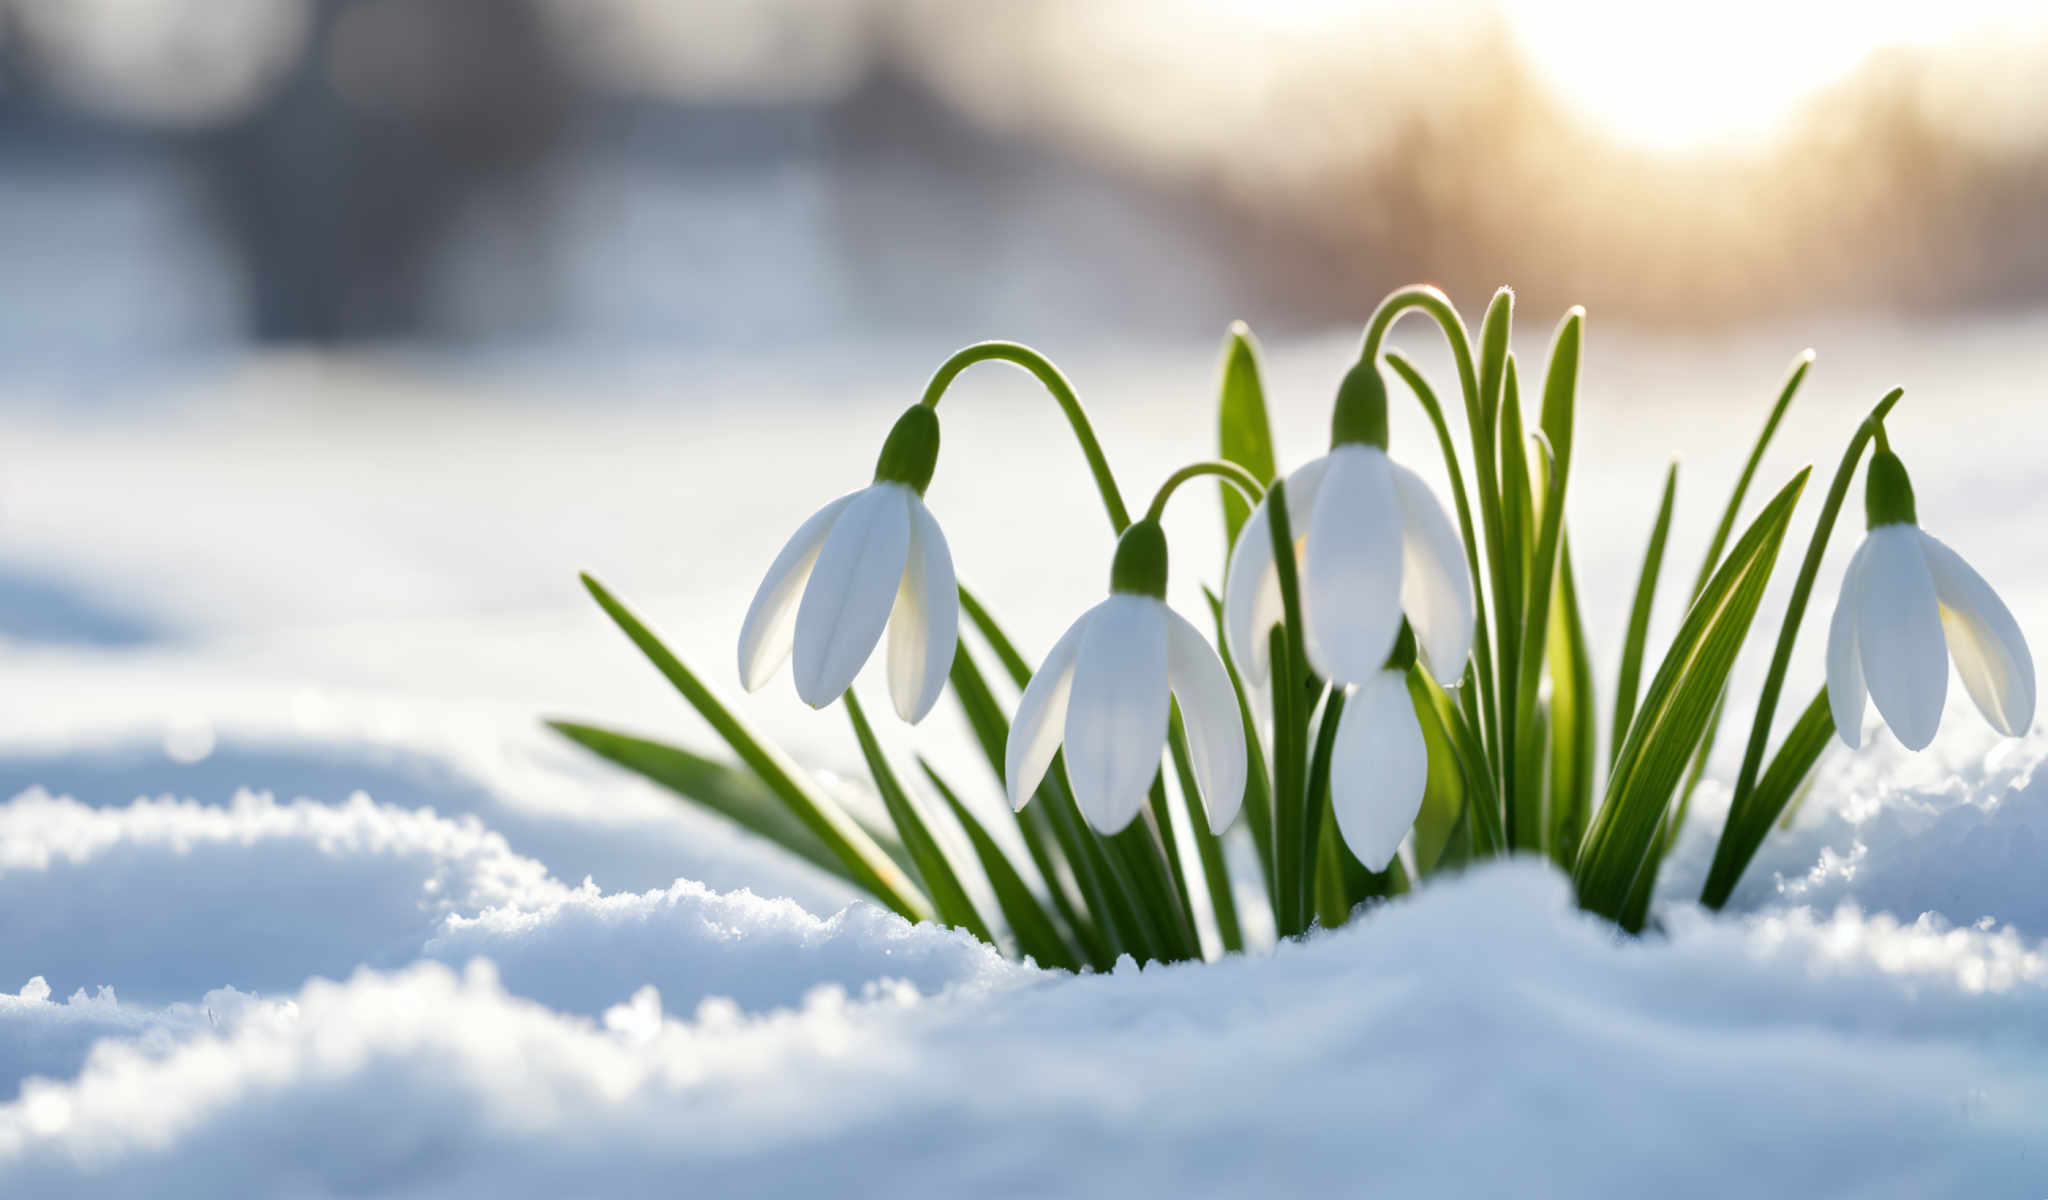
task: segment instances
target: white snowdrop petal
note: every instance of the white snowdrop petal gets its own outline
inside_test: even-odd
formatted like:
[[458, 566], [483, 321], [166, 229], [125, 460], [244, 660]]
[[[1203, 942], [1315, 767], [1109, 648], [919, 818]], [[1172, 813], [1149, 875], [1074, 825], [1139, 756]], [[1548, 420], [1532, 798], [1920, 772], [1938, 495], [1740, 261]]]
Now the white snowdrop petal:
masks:
[[[1273, 626], [1284, 621], [1284, 606], [1273, 555], [1269, 502], [1261, 499], [1240, 531], [1226, 571], [1224, 598], [1226, 641], [1232, 658], [1247, 686], [1263, 685], [1270, 674], [1269, 634]], [[1327, 455], [1303, 465], [1285, 479], [1284, 492], [1299, 565], [1304, 552], [1306, 531], [1329, 460]]]
[[1463, 674], [1474, 638], [1475, 607], [1473, 589], [1460, 534], [1426, 482], [1412, 470], [1390, 460], [1402, 521], [1401, 607], [1413, 628], [1424, 660], [1433, 676], [1446, 687], [1455, 686]]
[[1221, 834], [1235, 818], [1241, 806], [1245, 787], [1247, 764], [1243, 727], [1233, 691], [1221, 660], [1195, 626], [1169, 608], [1165, 610], [1166, 620], [1169, 686], [1180, 705], [1190, 756], [1212, 833]]
[[1082, 615], [1054, 645], [1025, 687], [1009, 732], [1005, 754], [1005, 787], [1013, 811], [1021, 809], [1038, 787], [1060, 747], [1067, 714], [1077, 652], [1094, 609]]
[[1269, 505], [1263, 498], [1254, 508], [1241, 530], [1227, 565], [1224, 589], [1224, 626], [1230, 654], [1246, 684], [1261, 683], [1270, 675], [1268, 631], [1283, 618], [1282, 599], [1276, 574], [1269, 527]]
[[1332, 746], [1330, 797], [1339, 832], [1353, 855], [1369, 870], [1385, 870], [1419, 814], [1427, 781], [1427, 749], [1402, 672], [1384, 669], [1364, 680], [1347, 698]]
[[1330, 452], [1331, 465], [1316, 496], [1303, 562], [1302, 597], [1306, 649], [1313, 669], [1336, 684], [1360, 682], [1379, 672], [1392, 648], [1401, 620], [1402, 554], [1400, 511], [1393, 474], [1385, 454], [1373, 446], [1345, 445]]
[[878, 483], [856, 494], [825, 539], [798, 608], [793, 650], [795, 684], [801, 699], [818, 709], [836, 700], [853, 681], [879, 641], [900, 587], [910, 543], [910, 514], [903, 500], [907, 490], [900, 484]]
[[2019, 736], [2031, 726], [2035, 709], [2036, 683], [2033, 659], [2017, 621], [1989, 584], [1952, 549], [1923, 531], [1920, 542], [1935, 589], [1948, 648], [1968, 692], [1989, 723], [2004, 735]]
[[790, 655], [798, 605], [821, 548], [836, 519], [859, 492], [853, 492], [832, 501], [806, 520], [789, 540], [768, 569], [752, 601], [741, 627], [738, 651], [739, 672], [742, 685], [748, 693], [759, 690]]
[[914, 724], [929, 713], [943, 690], [957, 645], [958, 593], [948, 545], [935, 518], [923, 501], [912, 493], [907, 496], [911, 532], [906, 564], [889, 621], [889, 681], [892, 700], [900, 718]]
[[1896, 523], [1870, 531], [1863, 549], [1864, 561], [1857, 577], [1856, 638], [1865, 681], [1873, 703], [1902, 745], [1916, 751], [1927, 747], [1937, 730], [1946, 694], [1948, 658], [1936, 594], [1916, 527]]
[[1858, 547], [1843, 576], [1836, 607], [1831, 620], [1827, 647], [1826, 684], [1835, 729], [1842, 742], [1852, 750], [1859, 748], [1866, 693], [1856, 638], [1856, 605], [1859, 573], [1865, 558], [1866, 544]]
[[1166, 737], [1169, 703], [1167, 635], [1163, 601], [1147, 596], [1119, 592], [1093, 610], [1078, 651], [1065, 727], [1065, 769], [1077, 803], [1094, 828], [1105, 834], [1119, 832], [1138, 814], [1157, 772]]

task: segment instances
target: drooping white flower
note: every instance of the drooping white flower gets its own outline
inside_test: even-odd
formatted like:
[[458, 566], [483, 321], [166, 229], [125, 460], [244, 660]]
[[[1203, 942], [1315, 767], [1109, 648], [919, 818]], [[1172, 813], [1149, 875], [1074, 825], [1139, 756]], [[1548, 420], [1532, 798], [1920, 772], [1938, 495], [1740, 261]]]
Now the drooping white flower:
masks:
[[[1221, 833], [1241, 807], [1246, 777], [1246, 748], [1234, 692], [1220, 658], [1197, 629], [1165, 604], [1165, 541], [1155, 521], [1134, 524], [1120, 543], [1111, 596], [1082, 615], [1056, 643], [1026, 687], [1009, 734], [1004, 772], [1012, 808], [1022, 809], [1063, 747], [1066, 776], [1078, 806], [1094, 828], [1103, 833], [1119, 832], [1137, 815], [1147, 796], [1166, 743], [1170, 698], [1179, 700], [1197, 781], [1212, 832]], [[1126, 569], [1133, 559], [1156, 560], [1156, 576], [1144, 562], [1139, 570]]]
[[[1384, 388], [1372, 364], [1354, 366], [1340, 391], [1332, 451], [1289, 474], [1283, 488], [1298, 567], [1304, 648], [1315, 673], [1337, 684], [1361, 683], [1379, 671], [1394, 643], [1405, 614], [1419, 640], [1423, 659], [1434, 676], [1449, 687], [1458, 683], [1473, 641], [1474, 592], [1457, 530], [1424, 480], [1386, 455]], [[1270, 531], [1269, 501], [1262, 501], [1241, 529], [1225, 575], [1225, 625], [1230, 651], [1249, 682], [1262, 684], [1270, 671], [1268, 634], [1285, 617]]]
[[1416, 820], [1424, 798], [1428, 772], [1426, 742], [1409, 693], [1404, 669], [1388, 666], [1349, 689], [1333, 743], [1330, 770], [1330, 801], [1341, 837], [1359, 862], [1376, 873], [1385, 869]]
[[887, 626], [889, 633], [888, 680], [894, 707], [904, 721], [918, 722], [933, 708], [945, 684], [957, 645], [958, 597], [950, 552], [939, 525], [921, 498], [937, 447], [936, 419], [922, 405], [907, 413], [885, 447], [875, 483], [829, 503], [801, 525], [766, 572], [743, 623], [738, 646], [739, 673], [745, 690], [756, 691], [791, 657], [797, 693], [809, 705], [820, 709], [838, 699], [865, 665]]
[[1849, 748], [1859, 747], [1866, 693], [1902, 745], [1916, 751], [1933, 741], [1946, 699], [1949, 662], [1952, 658], [1970, 696], [1992, 727], [2009, 736], [2020, 736], [2032, 724], [2036, 693], [2034, 663], [2017, 621], [1984, 579], [1950, 548], [1918, 527], [1909, 482], [1896, 456], [1881, 449], [1869, 466], [1870, 530], [1846, 570], [1831, 625], [1827, 653], [1827, 690], [1836, 731]]

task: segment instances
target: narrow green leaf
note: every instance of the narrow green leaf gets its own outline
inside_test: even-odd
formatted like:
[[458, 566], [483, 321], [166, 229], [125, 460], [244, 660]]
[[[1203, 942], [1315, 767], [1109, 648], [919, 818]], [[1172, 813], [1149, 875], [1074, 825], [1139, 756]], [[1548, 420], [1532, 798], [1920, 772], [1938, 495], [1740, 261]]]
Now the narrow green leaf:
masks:
[[[1113, 838], [1102, 838], [1087, 823], [1067, 786], [1062, 756], [1056, 756], [1031, 808], [1041, 803], [1063, 849], [1084, 884], [1091, 910], [1109, 929], [1118, 946], [1144, 958], [1172, 959], [1171, 922], [1159, 921], [1160, 906], [1144, 881], [1146, 855], [1135, 853], [1131, 829]], [[962, 588], [962, 608], [1020, 689], [1028, 685], [1032, 669], [982, 604]]]
[[1507, 844], [1500, 814], [1496, 809], [1497, 787], [1489, 773], [1490, 765], [1471, 727], [1444, 690], [1424, 669], [1410, 669], [1407, 680], [1411, 698], [1419, 709], [1425, 706], [1433, 713], [1438, 725], [1449, 737], [1468, 800], [1466, 811], [1471, 820], [1474, 856], [1481, 857], [1494, 855], [1505, 851]]
[[[1233, 323], [1223, 350], [1219, 405], [1219, 449], [1221, 458], [1244, 467], [1262, 483], [1273, 479], [1277, 472], [1273, 440], [1262, 387], [1257, 342], [1242, 321]], [[1251, 509], [1233, 487], [1221, 487], [1227, 548], [1234, 545], [1239, 532]]]
[[1062, 937], [1043, 908], [999, 846], [929, 763], [920, 757], [919, 762], [933, 788], [941, 795], [966, 833], [982, 865], [1020, 952], [1036, 960], [1042, 966], [1079, 971], [1080, 959]]
[[[1019, 831], [1057, 912], [1086, 952], [1089, 962], [1105, 969], [1115, 958], [1092, 923], [1081, 915], [1087, 890], [1081, 884], [1081, 868], [1068, 856], [1041, 804], [1016, 815]], [[963, 639], [959, 645], [949, 675], [953, 691], [993, 773], [997, 788], [1004, 788], [1004, 762], [1009, 723], [994, 698], [985, 679]]]
[[[1509, 563], [1519, 558], [1519, 550], [1507, 528], [1496, 434], [1503, 410], [1506, 382], [1511, 372], [1509, 350], [1513, 305], [1513, 292], [1505, 286], [1496, 292], [1483, 318], [1479, 338], [1479, 379], [1476, 393], [1468, 394], [1468, 421], [1475, 459], [1475, 482], [1495, 610], [1497, 669], [1498, 677], [1491, 728], [1493, 739], [1489, 748], [1495, 782], [1503, 788], [1501, 799], [1504, 810], [1513, 776], [1514, 731], [1506, 725], [1512, 718], [1512, 689], [1517, 670], [1512, 648], [1504, 631], [1519, 616], [1520, 608], [1508, 579]], [[1519, 453], [1519, 434], [1512, 442]], [[1475, 592], [1481, 585], [1475, 576]]]
[[981, 603], [963, 587], [960, 591], [960, 603], [979, 633], [997, 656], [1016, 687], [1021, 689], [1027, 686], [1033, 670], [1007, 636]]
[[1335, 736], [1346, 698], [1342, 689], [1331, 689], [1325, 699], [1309, 768], [1307, 798], [1313, 832], [1305, 834], [1311, 845], [1305, 856], [1312, 877], [1310, 913], [1331, 929], [1343, 924], [1350, 911], [1349, 887], [1344, 875], [1344, 857], [1331, 809], [1330, 772]]
[[1243, 940], [1229, 874], [1219, 838], [1211, 831], [1193, 766], [1183, 718], [1176, 704], [1171, 713], [1169, 727], [1169, 745], [1180, 791], [1221, 942], [1225, 951], [1234, 952], [1243, 950]]
[[889, 908], [914, 921], [931, 919], [932, 906], [915, 884], [875, 841], [836, 804], [812, 785], [799, 767], [732, 714], [647, 627], [590, 575], [580, 578], [599, 605], [756, 775], [783, 800], [795, 817], [847, 867], [850, 877]]
[[[1021, 831], [1059, 911], [1097, 969], [1106, 971], [1120, 953], [1138, 951], [1136, 916], [1126, 897], [1115, 891], [1104, 848], [1074, 806], [1057, 759], [1028, 806], [1016, 815]], [[952, 682], [999, 788], [1004, 787], [1005, 752], [1010, 721], [998, 707], [977, 665], [963, 644], [952, 667]], [[959, 591], [963, 610], [1019, 688], [1028, 683], [1030, 668], [986, 609], [964, 588]], [[1069, 879], [1079, 896], [1070, 900], [1066, 884]]]
[[1529, 590], [1518, 652], [1520, 665], [1516, 691], [1517, 724], [1520, 740], [1516, 755], [1520, 775], [1516, 782], [1517, 825], [1521, 849], [1544, 849], [1543, 840], [1548, 830], [1543, 807], [1543, 771], [1549, 723], [1538, 723], [1538, 700], [1551, 622], [1550, 611], [1563, 529], [1564, 498], [1568, 479], [1568, 461], [1558, 459], [1546, 434], [1539, 430], [1531, 438], [1540, 452], [1540, 473], [1545, 489], [1541, 520], [1527, 584]]
[[1554, 334], [1547, 368], [1540, 424], [1559, 462], [1569, 464], [1572, 454], [1575, 425], [1576, 403], [1585, 315], [1584, 308], [1573, 306], [1562, 318]]
[[1588, 831], [1574, 872], [1582, 906], [1618, 919], [1657, 834], [1671, 795], [1704, 729], [1746, 635], [1769, 578], [1795, 504], [1811, 470], [1806, 467], [1772, 499], [1732, 551], [1692, 609], [1652, 683], [1618, 759], [1603, 802]]
[[986, 943], [994, 944], [993, 935], [972, 904], [942, 846], [933, 837], [913, 801], [889, 765], [852, 687], [841, 696], [873, 781], [937, 909], [938, 919], [943, 923], [964, 928]]
[[1464, 811], [1467, 795], [1453, 742], [1432, 704], [1415, 699], [1411, 689], [1411, 702], [1424, 737], [1427, 768], [1424, 798], [1414, 826], [1416, 866], [1420, 874], [1426, 878], [1442, 867], [1462, 866], [1463, 860], [1445, 863], [1447, 851], [1467, 817]]
[[[1238, 706], [1247, 754], [1247, 782], [1242, 811], [1256, 849], [1269, 904], [1274, 904], [1273, 805], [1270, 776], [1261, 737], [1242, 680], [1230, 655], [1226, 653], [1222, 658]], [[1225, 645], [1225, 638], [1221, 600], [1205, 587], [1204, 593], [1209, 605], [1217, 645]]]
[[[1880, 431], [1882, 421], [1903, 396], [1902, 389], [1895, 388], [1886, 394], [1858, 427], [1844, 453], [1818, 517], [1791, 594], [1757, 705], [1744, 755], [1731, 798], [1731, 814], [1741, 808], [1756, 781], [1785, 676], [1807, 604], [1839, 512], [1866, 446]], [[1716, 847], [1716, 866], [1736, 849], [1725, 837]], [[1735, 863], [1733, 873], [1726, 876], [1730, 888], [1744, 863]]]
[[1141, 942], [1150, 958], [1170, 962], [1200, 956], [1191, 926], [1183, 927], [1177, 915], [1177, 908], [1148, 814], [1142, 812], [1126, 829], [1102, 837], [1108, 867], [1122, 895], [1130, 899], [1141, 933]]
[[1572, 867], [1591, 807], [1597, 756], [1597, 708], [1591, 659], [1577, 593], [1568, 533], [1561, 538], [1555, 603], [1552, 608], [1548, 655], [1552, 684], [1549, 830], [1548, 845], [1553, 859], [1568, 872]]
[[[1495, 712], [1494, 669], [1485, 587], [1480, 565], [1478, 542], [1455, 447], [1439, 403], [1422, 375], [1398, 353], [1388, 352], [1386, 362], [1405, 380], [1433, 426], [1450, 483], [1474, 594], [1475, 618], [1473, 658], [1477, 685], [1476, 707], [1483, 716], [1472, 725], [1483, 746], [1488, 744]], [[1472, 701], [1472, 693], [1468, 690], [1461, 700]]]
[[1149, 831], [1149, 868], [1144, 872], [1148, 882], [1158, 889], [1161, 906], [1174, 933], [1174, 943], [1190, 958], [1202, 957], [1202, 935], [1194, 926], [1194, 897], [1188, 894], [1188, 873], [1180, 865], [1180, 840], [1174, 837], [1174, 818], [1165, 794], [1165, 769], [1153, 777], [1146, 820], [1135, 821], [1123, 832]]
[[1740, 507], [1767, 448], [1814, 360], [1814, 352], [1809, 348], [1796, 358], [1725, 506], [1692, 590], [1695, 599], [1708, 581], [1739, 515]]
[[1507, 787], [1506, 828], [1513, 849], [1537, 849], [1541, 828], [1540, 798], [1521, 787], [1525, 749], [1522, 743], [1523, 710], [1520, 700], [1523, 655], [1521, 648], [1528, 581], [1533, 556], [1528, 475], [1516, 362], [1512, 353], [1507, 358], [1503, 398], [1500, 410], [1500, 486], [1502, 522], [1506, 540], [1501, 556], [1496, 613], [1500, 679], [1501, 782]]
[[1702, 904], [1717, 909], [1723, 906], [1764, 839], [1811, 776], [1812, 770], [1836, 732], [1826, 690], [1823, 686], [1804, 710], [1760, 779], [1738, 808], [1732, 808], [1702, 893]]
[[[1813, 361], [1813, 351], [1808, 349], [1797, 358], [1732, 490], [1697, 576], [1692, 594], [1695, 598], [1705, 586], [1739, 514], [1742, 502], [1769, 444]], [[1674, 831], [1682, 826], [1694, 791], [1704, 775], [1718, 736], [1726, 695], [1716, 707], [1681, 790], [1677, 814], [1669, 824]]]
[[[1566, 497], [1570, 473], [1584, 312], [1575, 306], [1561, 320], [1553, 338], [1545, 379], [1540, 428], [1532, 437], [1540, 453], [1542, 500], [1527, 589], [1518, 657], [1517, 704], [1523, 746], [1518, 750], [1519, 790], [1530, 794], [1520, 805], [1519, 824], [1524, 846], [1543, 848], [1556, 819], [1545, 817], [1542, 780], [1546, 741], [1555, 742], [1550, 720], [1536, 728], [1538, 696], [1553, 624], [1551, 610], [1564, 534]], [[1562, 683], [1553, 668], [1553, 709]], [[1572, 752], [1559, 747], [1551, 756], [1561, 758]]]
[[667, 789], [682, 798], [718, 814], [742, 828], [776, 844], [836, 876], [857, 883], [844, 862], [792, 815], [778, 795], [751, 773], [691, 754], [677, 747], [597, 727], [552, 719], [547, 726], [592, 752]]
[[1267, 509], [1284, 618], [1271, 637], [1274, 713], [1276, 889], [1282, 903], [1276, 910], [1276, 925], [1282, 937], [1304, 933], [1313, 917], [1313, 888], [1317, 847], [1316, 828], [1309, 802], [1309, 722], [1323, 687], [1308, 667], [1301, 639], [1303, 625], [1296, 557], [1284, 482], [1276, 479], [1267, 496]]
[[1650, 619], [1674, 509], [1678, 464], [1674, 460], [1668, 468], [1658, 512], [1649, 540], [1634, 596], [1617, 682], [1610, 747], [1610, 771], [1619, 756], [1629, 728], [1633, 721]]

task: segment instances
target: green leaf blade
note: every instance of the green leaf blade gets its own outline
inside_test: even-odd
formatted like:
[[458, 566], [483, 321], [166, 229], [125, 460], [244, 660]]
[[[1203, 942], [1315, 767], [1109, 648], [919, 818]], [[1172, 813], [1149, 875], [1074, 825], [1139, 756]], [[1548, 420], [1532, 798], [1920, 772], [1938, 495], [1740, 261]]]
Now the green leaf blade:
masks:
[[[1272, 480], [1277, 472], [1275, 451], [1262, 383], [1257, 342], [1244, 322], [1233, 323], [1224, 347], [1218, 413], [1219, 457], [1243, 467], [1262, 483]], [[1227, 484], [1221, 488], [1227, 548], [1233, 545], [1251, 510], [1246, 500]]]
[[582, 582], [604, 611], [758, 777], [779, 796], [792, 812], [847, 868], [854, 881], [894, 911], [913, 921], [929, 920], [934, 912], [928, 899], [887, 853], [838, 805], [810, 784], [803, 770], [739, 719], [633, 614], [591, 575], [583, 574]]
[[968, 836], [1021, 953], [1033, 958], [1042, 966], [1078, 972], [1081, 960], [1060, 934], [1050, 918], [997, 843], [928, 762], [918, 761], [932, 787], [941, 795]]
[[1724, 905], [1768, 833], [1803, 785], [1836, 732], [1826, 690], [1823, 686], [1811, 701], [1752, 790], [1732, 807], [1702, 892], [1701, 903], [1715, 910]]
[[1651, 685], [1610, 778], [1606, 796], [1588, 831], [1574, 875], [1582, 906], [1618, 920], [1657, 837], [1672, 794], [1704, 730], [1755, 615], [1795, 505], [1811, 470], [1807, 467], [1779, 492], [1747, 531], [1693, 607]]
[[983, 942], [994, 944], [995, 939], [968, 896], [943, 847], [937, 842], [905, 789], [889, 764], [854, 692], [850, 687], [842, 698], [873, 781], [937, 909], [937, 918], [946, 924], [965, 928]]
[[783, 848], [839, 878], [857, 884], [844, 862], [792, 815], [773, 790], [754, 775], [667, 744], [595, 726], [551, 719], [546, 726], [591, 752], [666, 789], [682, 799], [713, 812], [736, 825]]
[[1645, 553], [1632, 604], [1617, 681], [1610, 746], [1610, 770], [1620, 754], [1634, 717], [1650, 621], [1674, 511], [1678, 464], [1675, 460], [1668, 468], [1656, 518]]

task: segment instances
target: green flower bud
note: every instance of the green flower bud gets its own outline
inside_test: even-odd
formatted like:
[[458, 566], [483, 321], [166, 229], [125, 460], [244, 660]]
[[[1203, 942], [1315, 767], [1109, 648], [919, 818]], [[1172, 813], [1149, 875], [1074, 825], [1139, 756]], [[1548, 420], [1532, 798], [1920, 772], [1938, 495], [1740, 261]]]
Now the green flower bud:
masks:
[[1155, 521], [1148, 519], [1130, 525], [1120, 538], [1113, 561], [1110, 588], [1111, 592], [1147, 595], [1164, 600], [1168, 575], [1168, 546], [1162, 527]]
[[1387, 396], [1385, 386], [1375, 363], [1361, 360], [1349, 370], [1340, 385], [1332, 416], [1332, 448], [1347, 444], [1364, 444], [1386, 449], [1388, 442]]
[[920, 404], [911, 407], [901, 416], [892, 429], [878, 458], [874, 476], [875, 483], [890, 482], [905, 484], [922, 497], [933, 476], [940, 443], [939, 423], [934, 409]]
[[1872, 529], [1891, 524], [1918, 525], [1914, 494], [1907, 472], [1900, 459], [1888, 449], [1879, 449], [1872, 457], [1866, 476], [1866, 497], [1867, 527]]

